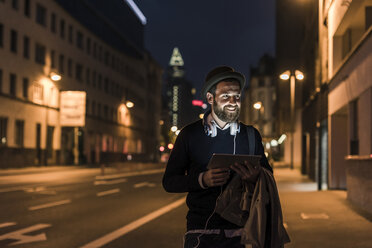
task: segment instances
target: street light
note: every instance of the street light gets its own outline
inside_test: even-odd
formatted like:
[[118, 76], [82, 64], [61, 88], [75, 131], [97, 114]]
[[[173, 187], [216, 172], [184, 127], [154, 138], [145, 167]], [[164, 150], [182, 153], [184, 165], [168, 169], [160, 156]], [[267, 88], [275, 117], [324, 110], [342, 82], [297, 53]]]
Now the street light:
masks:
[[51, 80], [56, 81], [60, 81], [62, 77], [60, 77], [62, 76], [54, 72], [51, 72], [50, 75]]
[[254, 102], [253, 106], [258, 112], [258, 118], [257, 120], [260, 131], [263, 132], [261, 117], [261, 112], [263, 108], [262, 102], [259, 101], [255, 103]]
[[304, 75], [301, 71], [297, 70], [295, 70], [293, 75], [293, 71], [288, 70], [286, 71], [280, 75], [280, 79], [285, 80], [291, 79], [290, 80], [290, 84], [291, 106], [291, 144], [290, 142], [291, 149], [291, 153], [290, 168], [292, 169], [294, 168], [293, 164], [294, 148], [294, 125], [295, 105], [295, 80], [302, 80], [304, 79]]

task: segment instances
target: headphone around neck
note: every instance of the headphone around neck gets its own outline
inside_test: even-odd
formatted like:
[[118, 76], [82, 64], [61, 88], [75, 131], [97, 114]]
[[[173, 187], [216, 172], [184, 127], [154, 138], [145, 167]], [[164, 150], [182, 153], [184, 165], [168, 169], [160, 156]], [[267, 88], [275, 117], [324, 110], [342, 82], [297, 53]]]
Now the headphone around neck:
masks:
[[[218, 124], [213, 120], [211, 121], [211, 125], [209, 125], [207, 120], [208, 116], [211, 112], [210, 110], [205, 113], [203, 118], [204, 128], [205, 132], [207, 136], [216, 137], [217, 135], [217, 126]], [[240, 132], [240, 126], [238, 122], [231, 122], [233, 123], [229, 123], [226, 125], [230, 125], [230, 135], [234, 136], [238, 133]]]

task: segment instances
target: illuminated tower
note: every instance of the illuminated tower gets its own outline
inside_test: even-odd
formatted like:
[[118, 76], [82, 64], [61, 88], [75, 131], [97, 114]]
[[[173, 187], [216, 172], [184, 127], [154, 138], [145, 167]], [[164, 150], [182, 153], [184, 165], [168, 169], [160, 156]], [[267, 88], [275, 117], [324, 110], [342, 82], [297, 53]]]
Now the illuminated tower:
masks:
[[193, 96], [196, 93], [191, 84], [185, 77], [184, 62], [179, 50], [176, 46], [173, 50], [172, 55], [169, 62], [169, 66], [167, 72], [167, 99], [169, 112], [169, 119], [171, 123], [171, 126], [175, 126], [179, 129], [191, 122], [196, 120], [198, 115], [195, 112], [195, 108], [192, 104]]

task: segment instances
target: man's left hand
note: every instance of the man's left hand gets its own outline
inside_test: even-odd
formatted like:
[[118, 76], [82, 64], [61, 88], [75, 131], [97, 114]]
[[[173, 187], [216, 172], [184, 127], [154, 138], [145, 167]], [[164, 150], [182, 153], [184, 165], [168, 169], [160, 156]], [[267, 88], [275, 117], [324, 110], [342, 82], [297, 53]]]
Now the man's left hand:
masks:
[[256, 166], [254, 167], [250, 165], [249, 164], [246, 160], [244, 164], [236, 163], [230, 166], [230, 168], [234, 170], [235, 172], [239, 174], [242, 179], [249, 182], [254, 183], [256, 182], [258, 177], [261, 170], [261, 168], [260, 166]]

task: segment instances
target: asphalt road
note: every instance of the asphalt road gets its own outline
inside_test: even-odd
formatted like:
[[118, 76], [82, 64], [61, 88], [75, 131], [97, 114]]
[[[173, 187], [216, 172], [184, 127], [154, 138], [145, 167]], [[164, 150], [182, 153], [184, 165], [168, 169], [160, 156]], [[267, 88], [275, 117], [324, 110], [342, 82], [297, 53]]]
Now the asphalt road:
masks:
[[186, 207], [183, 194], [171, 194], [164, 192], [161, 184], [162, 170], [153, 170], [151, 174], [137, 175], [130, 173], [123, 173], [113, 177], [97, 177], [97, 171], [85, 169], [79, 170], [38, 173], [33, 173], [26, 175], [16, 175], [0, 176], [0, 247], [67, 247], [154, 247], [181, 247], [185, 224]]

